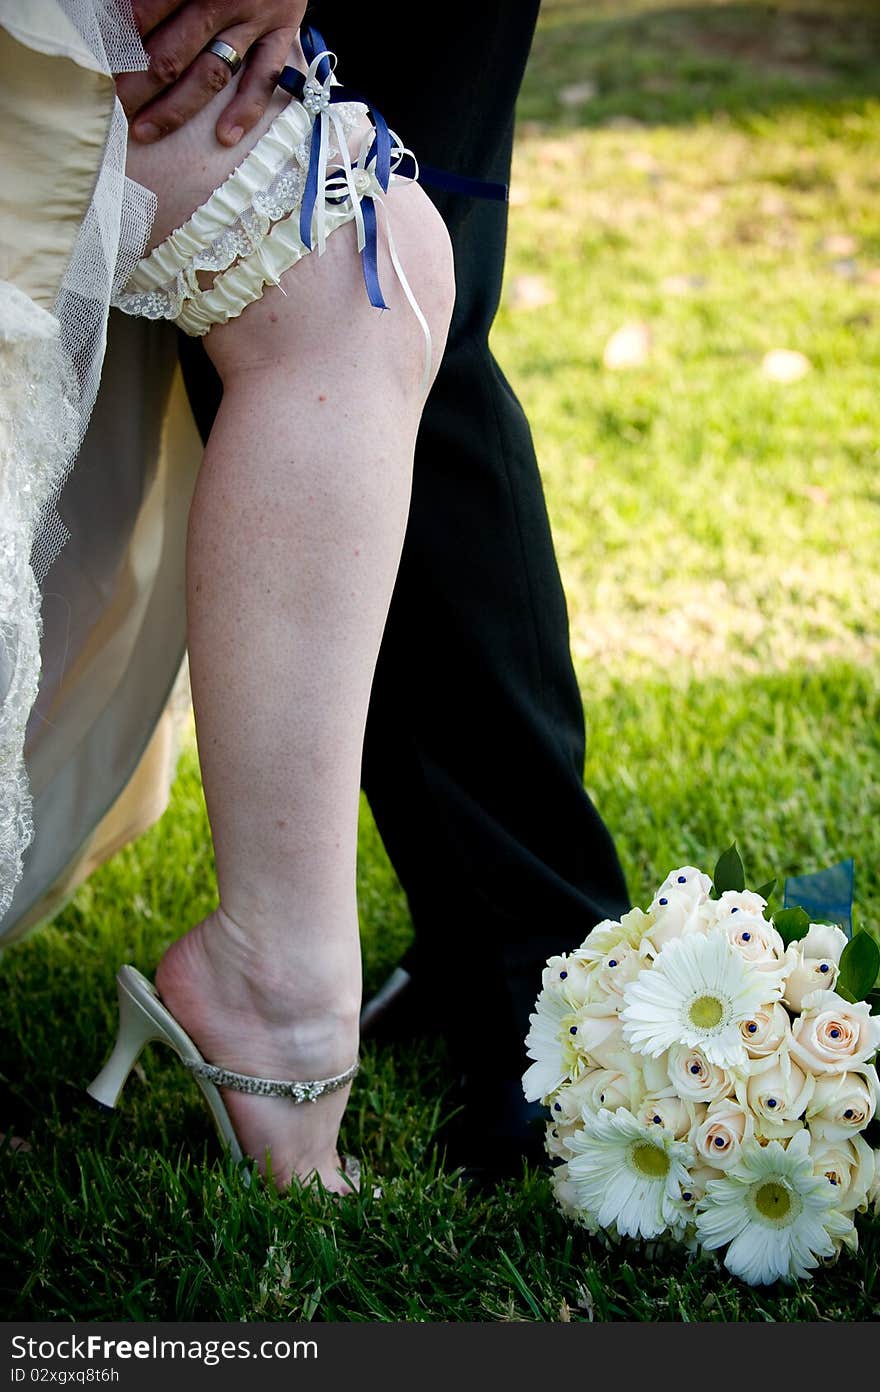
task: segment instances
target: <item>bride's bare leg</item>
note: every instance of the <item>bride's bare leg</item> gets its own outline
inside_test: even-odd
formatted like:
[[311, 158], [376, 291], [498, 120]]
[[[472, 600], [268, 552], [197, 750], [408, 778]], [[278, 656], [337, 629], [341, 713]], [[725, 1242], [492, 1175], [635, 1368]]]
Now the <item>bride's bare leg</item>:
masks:
[[[224, 398], [207, 447], [190, 514], [187, 565], [189, 650], [201, 767], [216, 854], [220, 907], [171, 946], [156, 971], [159, 992], [209, 1060], [244, 1073], [277, 1078], [323, 1078], [343, 1071], [357, 1056], [361, 972], [355, 892], [356, 841], [361, 749], [371, 683], [406, 523], [415, 437], [424, 399], [422, 334], [383, 252], [382, 280], [391, 311], [377, 311], [366, 298], [352, 225], [332, 233], [323, 256], [309, 255], [268, 291], [238, 319], [212, 329], [205, 344], [223, 380]], [[348, 1089], [307, 1105], [226, 1091], [225, 1098], [244, 1149], [261, 1161], [269, 1147], [277, 1182], [317, 1171], [328, 1188], [343, 1189], [336, 1143]], [[425, 195], [416, 186], [398, 186], [387, 199], [398, 251], [433, 333], [435, 366], [442, 350], [451, 304], [451, 260], [445, 230]]]

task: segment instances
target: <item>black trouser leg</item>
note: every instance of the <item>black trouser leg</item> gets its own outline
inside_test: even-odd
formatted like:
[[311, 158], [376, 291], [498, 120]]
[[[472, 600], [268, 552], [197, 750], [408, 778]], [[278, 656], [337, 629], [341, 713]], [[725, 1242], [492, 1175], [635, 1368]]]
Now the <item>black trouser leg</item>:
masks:
[[492, 1014], [494, 1065], [507, 1072], [522, 1071], [522, 1043], [546, 956], [578, 944], [597, 920], [626, 911], [626, 890], [611, 838], [583, 788], [584, 736], [582, 704], [569, 657], [567, 615], [527, 422], [485, 346], [459, 339], [446, 360], [426, 411], [419, 440], [413, 500], [401, 567], [379, 658], [367, 728], [363, 782], [381, 834], [409, 898], [418, 937], [413, 969], [436, 986], [453, 1044], [472, 1057], [468, 1021], [479, 1034]]

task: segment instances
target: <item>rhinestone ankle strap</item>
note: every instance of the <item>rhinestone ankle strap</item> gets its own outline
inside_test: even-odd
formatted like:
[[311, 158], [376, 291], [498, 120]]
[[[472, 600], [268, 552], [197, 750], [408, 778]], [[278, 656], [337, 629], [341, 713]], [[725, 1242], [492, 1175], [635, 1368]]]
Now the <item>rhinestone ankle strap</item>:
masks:
[[181, 1059], [182, 1064], [197, 1077], [210, 1081], [216, 1085], [251, 1094], [286, 1097], [297, 1103], [316, 1100], [323, 1095], [340, 1089], [353, 1079], [360, 1067], [359, 1059], [342, 1074], [323, 1080], [291, 1081], [264, 1079], [238, 1073], [200, 1061]]

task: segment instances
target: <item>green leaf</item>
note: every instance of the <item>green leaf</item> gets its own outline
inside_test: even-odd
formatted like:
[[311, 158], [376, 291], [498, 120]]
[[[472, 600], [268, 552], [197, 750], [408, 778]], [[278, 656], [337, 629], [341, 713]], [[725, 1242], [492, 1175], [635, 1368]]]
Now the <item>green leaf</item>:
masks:
[[745, 873], [743, 863], [734, 842], [732, 846], [720, 856], [715, 869], [714, 878], [714, 888], [718, 895], [730, 890], [741, 892], [745, 889]]
[[872, 1014], [876, 1015], [880, 1015], [880, 990], [874, 989], [869, 992], [865, 999], [867, 1000]]
[[874, 987], [880, 967], [880, 948], [872, 936], [864, 930], [859, 930], [847, 945], [842, 954], [840, 961], [840, 974], [836, 988], [839, 992], [841, 984], [857, 1000], [864, 1000]]
[[776, 878], [754, 891], [767, 902], [773, 893], [777, 883]]
[[786, 947], [805, 936], [810, 926], [810, 917], [802, 907], [794, 907], [788, 909], [784, 909], [773, 916], [773, 925], [780, 934]]

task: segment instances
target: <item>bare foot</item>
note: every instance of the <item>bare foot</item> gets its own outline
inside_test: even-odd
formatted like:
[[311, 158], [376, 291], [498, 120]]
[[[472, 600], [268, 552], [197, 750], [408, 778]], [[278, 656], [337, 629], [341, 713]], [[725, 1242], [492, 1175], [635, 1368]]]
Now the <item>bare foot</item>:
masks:
[[[220, 908], [171, 945], [156, 970], [156, 985], [163, 1002], [191, 1037], [208, 1062], [256, 1077], [295, 1080], [328, 1078], [344, 1072], [358, 1055], [359, 963], [355, 962], [355, 981], [350, 966], [329, 981], [322, 977], [320, 965], [295, 961], [261, 960], [244, 932]], [[350, 1193], [352, 1185], [340, 1172], [342, 1165], [337, 1149], [338, 1132], [351, 1085], [307, 1103], [220, 1089], [242, 1149], [256, 1160], [261, 1173], [266, 1173], [266, 1150], [270, 1152], [274, 1183], [285, 1188], [295, 1175], [305, 1180], [317, 1173], [327, 1190]]]

